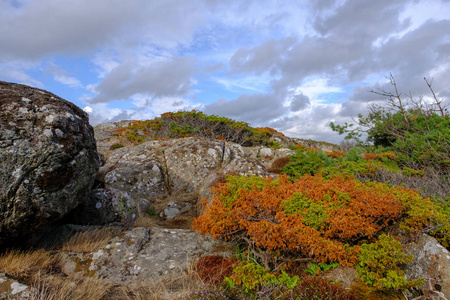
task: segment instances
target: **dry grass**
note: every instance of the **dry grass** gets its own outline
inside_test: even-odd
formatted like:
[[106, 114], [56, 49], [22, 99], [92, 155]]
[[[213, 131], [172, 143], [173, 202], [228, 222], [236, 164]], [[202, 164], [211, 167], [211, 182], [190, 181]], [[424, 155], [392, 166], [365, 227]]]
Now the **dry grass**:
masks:
[[449, 183], [450, 171], [442, 172], [434, 170], [427, 170], [424, 177], [416, 176], [410, 176], [392, 172], [381, 167], [376, 173], [370, 176], [366, 175], [356, 174], [355, 178], [363, 182], [369, 180], [404, 186], [411, 189], [419, 190], [422, 197], [431, 197], [436, 200], [436, 196], [444, 199], [450, 195], [450, 185]]
[[61, 248], [62, 251], [85, 252], [91, 252], [96, 250], [106, 245], [110, 239], [114, 237], [115, 233], [113, 229], [114, 228], [104, 227], [102, 228], [96, 228], [92, 230], [85, 231], [79, 232], [73, 235]]
[[10, 251], [5, 253], [0, 256], [0, 272], [3, 272], [16, 279], [28, 283], [32, 279], [33, 275], [39, 272], [50, 272], [59, 268], [60, 260], [56, 254], [52, 254], [50, 251], [40, 250], [26, 252]]
[[145, 213], [140, 213], [132, 225], [134, 227], [158, 227], [158, 219], [155, 215], [155, 217], [152, 217]]
[[159, 280], [149, 280], [145, 282], [121, 283], [113, 283], [100, 278], [85, 278], [72, 275], [66, 277], [42, 274], [38, 273], [35, 277], [30, 299], [31, 300], [90, 299], [95, 300], [148, 300], [175, 299], [179, 299], [190, 291], [204, 287], [204, 283], [198, 277], [195, 272], [189, 271], [190, 272], [169, 275]]
[[36, 274], [33, 286], [29, 300], [53, 300], [70, 299], [77, 300], [88, 299], [97, 300], [104, 299], [113, 285], [113, 284], [98, 278], [80, 278], [66, 277], [66, 278], [59, 276]]
[[[30, 300], [90, 299], [95, 300], [142, 300], [179, 299], [191, 291], [206, 287], [206, 285], [191, 267], [186, 271], [170, 274], [158, 280], [149, 279], [142, 282], [122, 283], [116, 283], [100, 278], [83, 277], [77, 274], [61, 274], [59, 267], [61, 263], [57, 251], [36, 250], [28, 252], [11, 251], [0, 255], [0, 271], [17, 280], [30, 286]], [[85, 241], [86, 236], [80, 240]], [[81, 248], [86, 249], [86, 245]]]

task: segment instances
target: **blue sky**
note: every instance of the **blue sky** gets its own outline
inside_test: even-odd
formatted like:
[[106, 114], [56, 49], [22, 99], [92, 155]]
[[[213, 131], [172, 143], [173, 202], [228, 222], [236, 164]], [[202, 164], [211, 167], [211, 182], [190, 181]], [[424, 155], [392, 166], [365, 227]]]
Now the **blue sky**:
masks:
[[448, 103], [450, 94], [450, 0], [347, 0], [284, 1], [268, 0], [189, 0], [65, 0], [0, 0], [0, 80], [22, 83], [48, 90], [76, 104], [88, 112], [93, 125], [110, 121], [153, 118], [164, 112], [195, 109], [249, 123], [253, 126], [271, 126], [290, 136], [338, 143], [343, 138], [330, 130], [328, 122], [344, 123], [365, 110], [368, 102], [380, 100], [367, 90], [376, 88], [391, 89], [386, 76], [395, 76], [399, 89], [405, 93], [427, 97], [428, 93], [423, 78], [433, 79], [434, 91]]

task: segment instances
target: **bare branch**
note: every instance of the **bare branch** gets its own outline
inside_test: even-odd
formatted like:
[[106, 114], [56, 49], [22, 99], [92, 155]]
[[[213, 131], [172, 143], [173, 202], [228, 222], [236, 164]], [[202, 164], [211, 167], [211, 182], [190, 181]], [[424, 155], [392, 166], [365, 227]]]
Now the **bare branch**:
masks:
[[441, 104], [443, 101], [443, 99], [439, 101], [432, 87], [432, 83], [433, 79], [431, 79], [430, 83], [424, 76], [424, 79], [426, 83], [432, 94], [435, 101], [436, 106], [437, 105], [442, 117], [446, 116], [445, 115], [445, 108], [442, 107]]

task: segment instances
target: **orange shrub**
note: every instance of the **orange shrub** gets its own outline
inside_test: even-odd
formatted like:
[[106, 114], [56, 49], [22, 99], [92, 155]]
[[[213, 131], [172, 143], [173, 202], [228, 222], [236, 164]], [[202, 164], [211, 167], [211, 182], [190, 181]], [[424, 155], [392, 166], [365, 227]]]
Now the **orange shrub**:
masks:
[[[317, 176], [306, 175], [293, 182], [288, 180], [287, 176], [283, 175], [277, 179], [253, 177], [248, 178], [235, 176], [228, 177], [226, 183], [220, 183], [213, 189], [214, 195], [211, 202], [204, 210], [204, 214], [194, 220], [193, 227], [202, 234], [208, 233], [217, 238], [237, 238], [250, 243], [264, 250], [285, 251], [324, 262], [338, 261], [343, 265], [354, 265], [357, 261], [360, 247], [358, 241], [375, 237], [378, 232], [403, 215], [408, 210], [412, 210], [407, 201], [426, 201], [414, 192], [400, 188], [390, 188], [382, 184], [363, 183], [344, 176], [337, 176], [330, 180]], [[417, 216], [411, 216], [409, 223], [410, 229], [418, 228], [423, 219]]]
[[326, 154], [328, 157], [335, 158], [335, 159], [340, 157], [344, 157], [346, 156], [346, 152], [342, 151], [333, 150], [329, 152], [326, 152]]
[[393, 152], [384, 152], [379, 154], [365, 153], [364, 155], [364, 159], [368, 161], [371, 160], [378, 160], [383, 161], [383, 159], [386, 159], [394, 161], [398, 161], [398, 159], [397, 155]]

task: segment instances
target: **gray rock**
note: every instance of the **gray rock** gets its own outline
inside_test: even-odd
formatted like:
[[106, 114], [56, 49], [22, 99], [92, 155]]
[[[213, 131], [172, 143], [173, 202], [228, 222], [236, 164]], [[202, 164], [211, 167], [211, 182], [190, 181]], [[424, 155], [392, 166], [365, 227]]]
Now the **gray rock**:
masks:
[[159, 279], [171, 273], [178, 273], [186, 270], [192, 261], [203, 255], [216, 253], [229, 256], [230, 252], [215, 252], [219, 248], [224, 248], [223, 243], [208, 237], [199, 236], [195, 231], [182, 229], [142, 228], [135, 228], [125, 232], [122, 236], [114, 238], [104, 247], [91, 253], [60, 253], [64, 262], [63, 271], [72, 274], [76, 273], [85, 276], [100, 276], [110, 281], [117, 282], [145, 281], [151, 278]]
[[165, 219], [173, 219], [177, 217], [179, 217], [184, 213], [186, 213], [192, 210], [192, 204], [188, 202], [176, 201], [170, 201], [166, 206], [163, 211], [161, 216]]
[[104, 177], [105, 187], [114, 188], [128, 193], [130, 197], [136, 200], [146, 200], [167, 194], [169, 190], [167, 174], [165, 171], [164, 144], [158, 141], [150, 141], [134, 147], [127, 147], [118, 149], [112, 152], [105, 165], [114, 165], [114, 168], [107, 172]]
[[164, 141], [150, 141], [134, 147], [125, 147], [113, 151], [107, 160], [105, 166], [109, 166], [104, 177], [105, 186], [125, 191], [134, 199], [152, 199], [165, 197], [170, 194], [191, 193], [210, 188], [207, 178], [211, 177], [213, 173], [217, 173], [219, 177], [228, 173], [263, 176], [268, 174], [264, 166], [255, 158], [249, 158], [241, 146], [237, 144], [203, 138], [191, 137]]
[[[73, 223], [78, 224], [91, 224], [101, 225], [115, 222], [119, 222], [125, 225], [131, 225], [137, 217], [139, 208], [145, 211], [149, 206], [148, 201], [143, 200], [139, 204], [126, 193], [113, 188], [100, 188], [92, 191], [86, 201], [72, 212]], [[140, 208], [141, 204], [143, 204], [143, 208]]]
[[192, 192], [198, 188], [202, 183], [205, 177], [212, 171], [221, 167], [222, 163], [224, 147], [224, 142], [219, 140], [211, 140], [203, 138], [193, 138], [180, 139], [173, 145], [165, 150], [165, 155], [166, 167], [170, 178], [172, 189], [176, 191]]
[[414, 255], [414, 260], [405, 270], [405, 274], [408, 279], [424, 278], [425, 280], [422, 290], [426, 296], [432, 299], [446, 299], [441, 296], [443, 296], [450, 300], [450, 254], [437, 240], [430, 236], [424, 234], [419, 237], [417, 241], [405, 245], [405, 251], [409, 254]]
[[49, 92], [22, 85], [4, 82], [0, 82], [0, 160], [2, 164], [0, 171], [0, 237], [0, 245], [34, 232], [61, 218], [78, 205], [85, 199], [93, 184], [99, 167], [99, 162], [92, 128], [89, 124], [87, 114], [75, 105]]
[[280, 158], [285, 157], [289, 155], [294, 155], [295, 151], [290, 149], [284, 148], [277, 149], [260, 147], [252, 147], [250, 148], [245, 148], [244, 150], [247, 155], [251, 158], [258, 159], [267, 169], [271, 167], [272, 163], [276, 160]]
[[94, 128], [95, 140], [96, 138], [98, 152], [104, 155], [104, 156], [108, 156], [111, 152], [110, 148], [112, 145], [120, 142], [120, 139], [116, 136], [114, 136], [114, 132], [118, 129], [128, 125], [131, 121], [118, 121], [120, 122], [109, 123], [105, 123], [97, 125]]

